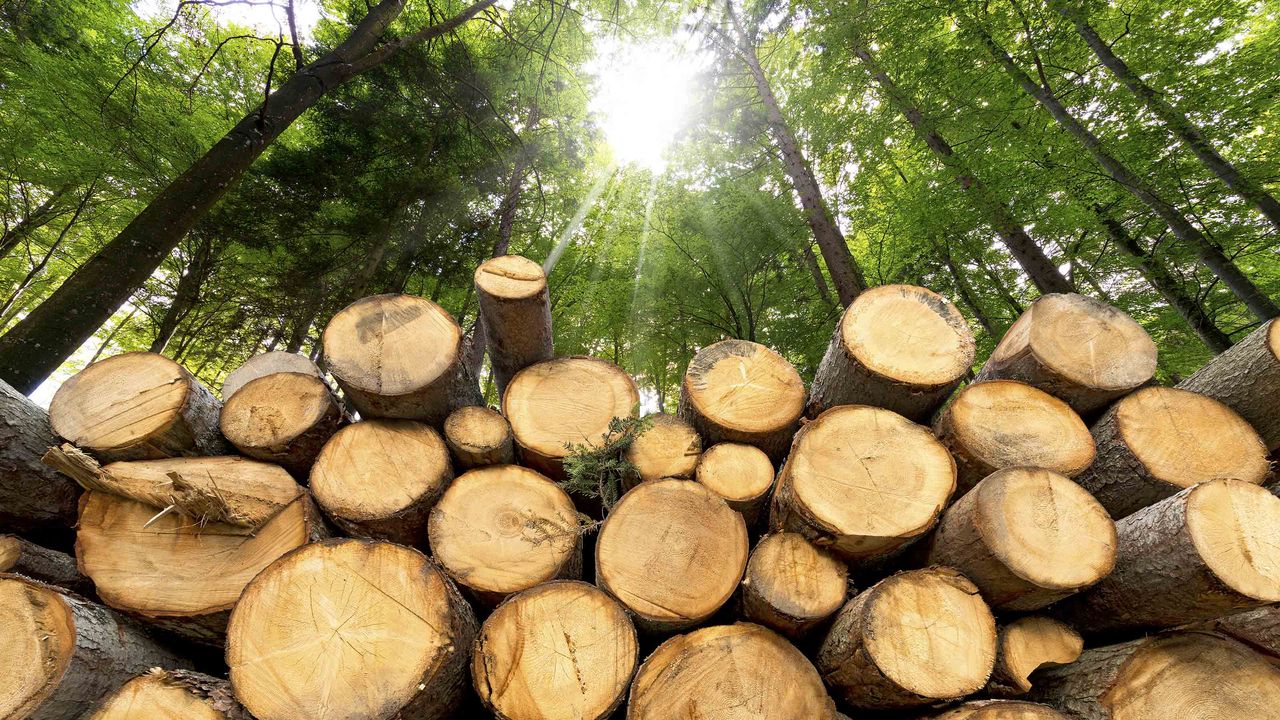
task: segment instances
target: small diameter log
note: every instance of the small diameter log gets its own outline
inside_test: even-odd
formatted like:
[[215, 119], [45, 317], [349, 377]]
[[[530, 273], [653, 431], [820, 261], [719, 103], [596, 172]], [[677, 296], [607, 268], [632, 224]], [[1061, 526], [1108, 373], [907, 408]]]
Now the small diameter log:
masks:
[[554, 479], [564, 479], [563, 460], [569, 453], [567, 445], [598, 445], [608, 432], [611, 420], [633, 416], [638, 412], [639, 394], [632, 378], [612, 363], [591, 357], [574, 356], [547, 360], [524, 369], [513, 378], [503, 395], [503, 413], [509, 421], [523, 463]]
[[48, 448], [57, 444], [57, 439], [51, 432], [47, 413], [4, 382], [0, 380], [0, 528], [23, 533], [47, 530], [59, 532], [74, 526], [79, 490], [75, 483], [42, 464], [40, 458]]
[[834, 720], [838, 715], [817, 671], [802, 653], [781, 637], [766, 628], [748, 623], [709, 627], [671, 638], [659, 646], [642, 664], [630, 691], [626, 720], [669, 720], [673, 718], [695, 718], [711, 720]]
[[1031, 675], [1040, 668], [1065, 665], [1075, 661], [1083, 651], [1084, 644], [1080, 634], [1070, 627], [1054, 619], [1041, 616], [1027, 616], [1000, 627], [996, 665], [986, 689], [988, 695], [1008, 697], [1027, 694], [1032, 688]]
[[471, 668], [473, 682], [480, 699], [498, 720], [603, 720], [611, 715], [624, 699], [638, 663], [638, 643], [635, 629], [625, 610], [610, 596], [588, 583], [558, 580], [518, 593], [497, 608], [483, 624], [474, 649]]
[[697, 480], [725, 500], [730, 507], [742, 514], [749, 528], [756, 527], [760, 517], [766, 513], [774, 481], [774, 467], [768, 456], [761, 450], [753, 446], [737, 443], [717, 443], [703, 453], [698, 462], [695, 475]]
[[429, 514], [428, 534], [433, 557], [458, 584], [490, 608], [510, 595], [553, 579], [578, 579], [582, 570], [581, 529], [572, 499], [561, 488], [537, 472], [514, 464], [473, 469], [454, 480]]
[[220, 415], [220, 427], [225, 437], [243, 454], [261, 460], [278, 464], [299, 478], [305, 478], [322, 447], [347, 419], [345, 413], [325, 382], [314, 375], [298, 373], [276, 373], [250, 381], [226, 402]]
[[78, 720], [108, 694], [134, 676], [155, 666], [188, 667], [186, 662], [154, 643], [141, 629], [103, 607], [73, 595], [61, 593], [50, 586], [14, 576], [0, 575], [0, 694], [0, 718], [19, 720]]
[[448, 312], [430, 300], [408, 295], [386, 294], [363, 298], [342, 309], [331, 319], [322, 334], [324, 365], [341, 387], [348, 401], [364, 419], [379, 418], [416, 419], [438, 426], [455, 407], [475, 404], [475, 381], [468, 377], [462, 358], [462, 331]]
[[1203, 367], [1176, 387], [1212, 398], [1228, 406], [1251, 424], [1262, 438], [1270, 452], [1280, 448], [1280, 417], [1270, 399], [1280, 395], [1280, 323], [1270, 320], [1226, 351], [1216, 356]]
[[828, 685], [853, 707], [872, 709], [908, 708], [961, 698], [984, 687], [994, 666], [997, 640], [994, 618], [973, 584], [951, 568], [938, 567], [900, 573], [883, 580], [852, 599], [839, 613], [817, 655], [817, 665]]
[[440, 720], [454, 717], [468, 686], [467, 666], [477, 630], [475, 614], [443, 572], [418, 551], [391, 543], [365, 540], [337, 539], [306, 545], [271, 564], [247, 586], [230, 619], [226, 657], [235, 696], [257, 720], [312, 720], [316, 718], [343, 718], [347, 720], [390, 720], [397, 718]]
[[552, 321], [546, 275], [540, 265], [524, 257], [508, 255], [490, 259], [479, 266], [474, 273], [479, 312], [487, 339], [487, 346], [495, 382], [500, 396], [516, 373], [530, 365], [553, 358]]
[[927, 563], [958, 569], [981, 590], [985, 600], [995, 609], [1005, 611], [1029, 611], [1039, 609], [1097, 583], [1109, 574], [1116, 560], [1116, 526], [1104, 509], [1088, 492], [1064, 476], [1039, 468], [1011, 468], [994, 472], [945, 511], [927, 550]]
[[1074, 410], [1062, 400], [1024, 383], [1003, 379], [972, 384], [962, 389], [938, 415], [933, 424], [934, 432], [951, 452], [956, 461], [958, 476], [958, 495], [966, 492], [988, 475], [998, 470], [1014, 467], [1034, 467], [1052, 470], [1068, 477], [1075, 477], [1089, 467], [1095, 456], [1094, 440], [1088, 428]]
[[742, 610], [744, 618], [766, 626], [793, 640], [802, 637], [840, 609], [848, 593], [847, 569], [837, 558], [794, 533], [776, 533], [763, 537], [751, 553], [742, 583]]
[[241, 388], [252, 381], [265, 376], [280, 373], [299, 373], [311, 375], [321, 380], [324, 376], [318, 366], [307, 357], [301, 354], [283, 351], [274, 351], [253, 356], [238, 368], [227, 375], [223, 382], [221, 395], [224, 405]]
[[208, 389], [179, 364], [158, 354], [143, 352], [132, 352], [107, 358], [92, 364], [63, 383], [51, 401], [49, 415], [54, 433], [106, 462], [121, 460], [139, 460], [191, 455], [227, 455], [227, 446], [218, 428], [220, 403]]
[[313, 496], [323, 511], [337, 526], [350, 535], [391, 541], [410, 546], [425, 546], [427, 522], [431, 510], [453, 478], [447, 450], [438, 433], [428, 425], [410, 420], [366, 420], [340, 429], [323, 448], [311, 470], [310, 485]]
[[838, 405], [870, 405], [892, 410], [914, 421], [925, 422], [951, 394], [974, 363], [975, 343], [967, 322], [954, 305], [941, 296], [925, 288], [908, 285], [884, 285], [864, 291], [845, 310], [814, 378], [809, 409], [815, 415]]
[[969, 702], [938, 715], [930, 715], [935, 720], [1070, 720], [1066, 716], [1051, 707], [1036, 703], [1008, 700], [979, 700]]
[[748, 557], [748, 539], [744, 520], [720, 498], [698, 483], [680, 480], [665, 480], [641, 484], [624, 495], [602, 524], [596, 546], [596, 584], [619, 600], [632, 613], [640, 630], [656, 633], [677, 631], [702, 623], [728, 601], [741, 580]]
[[1260, 487], [1235, 480], [1216, 480], [1190, 488], [1117, 522], [1118, 545], [1115, 567], [1109, 576], [1089, 590], [1059, 606], [1061, 617], [1084, 633], [1099, 633], [1122, 629], [1174, 627], [1280, 601], [1280, 500]]
[[515, 454], [511, 426], [502, 414], [487, 407], [470, 406], [457, 409], [449, 415], [444, 424], [444, 437], [459, 472], [483, 466], [515, 463]]
[[1235, 640], [1204, 632], [1183, 632], [1145, 638], [1125, 643], [1086, 650], [1077, 661], [1065, 666], [1047, 669], [1038, 674], [1031, 698], [1053, 706], [1081, 720], [1280, 720], [1280, 668]]
[[85, 596], [94, 595], [93, 583], [78, 570], [75, 558], [68, 554], [49, 549], [12, 535], [0, 535], [0, 573], [16, 574]]
[[1115, 519], [1121, 518], [1199, 483], [1225, 477], [1258, 484], [1269, 478], [1270, 468], [1264, 443], [1248, 423], [1222, 403], [1188, 391], [1164, 387], [1148, 387], [1119, 400], [1092, 428], [1098, 454], [1092, 466], [1077, 478], [1077, 482], [1094, 494]]
[[1037, 299], [1008, 330], [978, 375], [977, 380], [1010, 379], [1025, 382], [1064, 400], [1080, 415], [1089, 415], [1150, 381], [1156, 368], [1156, 346], [1144, 329], [1122, 311], [1088, 297], [1074, 294], [1047, 294]]
[[131, 680], [107, 698], [86, 720], [254, 720], [235, 699], [228, 681], [191, 671], [154, 669]]
[[1274, 604], [1232, 614], [1203, 623], [1204, 628], [1232, 637], [1254, 648], [1275, 658], [1280, 658], [1280, 605]]
[[779, 475], [771, 508], [770, 529], [798, 532], [820, 547], [827, 547], [853, 566], [892, 555], [931, 530], [955, 489], [955, 465], [949, 453], [927, 428], [919, 426], [888, 410], [866, 406], [840, 406], [827, 411], [801, 429]]
[[679, 414], [697, 430], [707, 444], [736, 442], [757, 446], [776, 461], [785, 454], [798, 427], [804, 408], [806, 394], [804, 384], [793, 365], [778, 353], [763, 345], [743, 340], [725, 340], [704, 348], [690, 361], [681, 386]]
[[668, 478], [693, 479], [703, 450], [702, 439], [690, 424], [678, 417], [663, 413], [650, 415], [652, 424], [645, 432], [636, 438], [623, 454], [624, 458], [636, 468], [639, 477], [627, 478], [624, 484], [626, 490], [640, 483]]

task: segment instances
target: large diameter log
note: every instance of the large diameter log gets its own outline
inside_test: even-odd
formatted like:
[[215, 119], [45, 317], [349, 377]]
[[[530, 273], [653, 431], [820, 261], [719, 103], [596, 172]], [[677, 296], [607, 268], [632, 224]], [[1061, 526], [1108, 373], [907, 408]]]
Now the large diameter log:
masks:
[[85, 596], [90, 596], [94, 594], [92, 581], [79, 572], [75, 558], [65, 553], [49, 549], [12, 535], [0, 535], [0, 573], [16, 574]]
[[851, 564], [861, 564], [893, 554], [931, 530], [955, 489], [955, 464], [946, 449], [928, 430], [890, 411], [866, 406], [840, 406], [827, 411], [802, 428], [779, 475], [771, 510], [771, 529], [798, 532], [820, 547], [827, 547]]
[[249, 584], [230, 617], [226, 657], [235, 696], [257, 720], [312, 720], [316, 718], [342, 718], [346, 720], [443, 720], [454, 717], [468, 685], [467, 668], [477, 629], [474, 613], [444, 573], [420, 552], [392, 543], [365, 540], [341, 539], [310, 544], [275, 561]]
[[350, 535], [391, 541], [410, 546], [425, 546], [427, 524], [430, 511], [453, 478], [447, 450], [438, 433], [426, 424], [408, 420], [375, 420], [352, 424], [338, 431], [323, 448], [311, 470], [310, 486], [317, 503], [335, 524]]
[[480, 318], [484, 326], [494, 379], [500, 396], [517, 372], [530, 365], [553, 358], [552, 321], [546, 275], [540, 265], [524, 257], [507, 255], [490, 259], [479, 266], [474, 275]]
[[108, 697], [86, 720], [254, 720], [234, 698], [229, 682], [193, 671], [153, 668], [147, 673], [134, 678]]
[[1218, 478], [1231, 478], [1259, 485], [1269, 477], [1270, 468], [1264, 443], [1248, 423], [1222, 403], [1188, 391], [1164, 387], [1147, 387], [1124, 398], [1107, 411], [1092, 429], [1097, 447], [1097, 459], [1076, 481], [1096, 496], [1114, 518], [1121, 518], [1194, 485]]
[[74, 525], [79, 489], [75, 483], [42, 464], [39, 460], [49, 447], [57, 444], [57, 439], [51, 431], [47, 413], [4, 382], [0, 380], [0, 529], [25, 533], [44, 530], [61, 531]]
[[515, 463], [515, 454], [511, 427], [506, 418], [498, 412], [487, 407], [469, 406], [457, 409], [448, 416], [443, 427], [445, 440], [459, 471], [463, 471], [483, 466]]
[[249, 457], [278, 464], [298, 477], [305, 478], [321, 449], [346, 420], [345, 413], [325, 382], [314, 375], [299, 373], [276, 373], [252, 380], [227, 400], [221, 411], [220, 426], [225, 437], [241, 452]]
[[972, 384], [962, 389], [938, 415], [933, 424], [934, 432], [951, 452], [956, 461], [958, 477], [958, 493], [963, 494], [988, 475], [998, 470], [1014, 467], [1036, 467], [1052, 470], [1068, 477], [1075, 477], [1089, 467], [1095, 456], [1094, 440], [1088, 428], [1076, 412], [1062, 400], [1024, 383], [1004, 380], [994, 380]]
[[503, 413], [509, 421], [523, 463], [555, 479], [564, 478], [563, 459], [569, 455], [568, 445], [595, 446], [600, 444], [614, 418], [632, 417], [638, 412], [639, 394], [632, 378], [614, 364], [582, 355], [548, 360], [525, 368], [512, 379], [503, 395]]
[[273, 351], [253, 356], [238, 368], [227, 375], [223, 382], [221, 393], [222, 401], [226, 403], [241, 388], [250, 382], [264, 376], [280, 373], [299, 373], [311, 375], [322, 380], [323, 375], [318, 366], [307, 357], [297, 353], [282, 351]]
[[844, 312], [814, 378], [809, 409], [814, 415], [839, 405], [870, 405], [889, 409], [915, 421], [926, 422], [954, 390], [974, 363], [975, 343], [967, 322], [954, 305], [941, 296], [925, 288], [908, 285], [884, 285], [862, 292]]
[[1025, 695], [1032, 687], [1031, 675], [1041, 668], [1068, 664], [1075, 661], [1083, 651], [1084, 643], [1079, 633], [1069, 626], [1051, 618], [1042, 616], [1025, 616], [999, 628], [998, 650], [996, 664], [986, 689], [987, 694], [997, 696]]
[[559, 581], [543, 584], [510, 597], [485, 620], [476, 643], [471, 664], [473, 684], [482, 702], [500, 720], [605, 720], [622, 703], [638, 663], [638, 643], [635, 629], [624, 609], [606, 593], [584, 582]]
[[1097, 583], [1109, 574], [1116, 560], [1116, 527], [1104, 508], [1089, 493], [1069, 479], [1050, 470], [1034, 468], [1011, 468], [994, 472], [944, 512], [927, 552], [927, 563], [954, 567], [972, 581], [994, 609], [1005, 611], [1027, 611], [1039, 609]]
[[103, 461], [156, 459], [177, 456], [226, 454], [227, 448], [218, 427], [220, 403], [208, 389], [179, 364], [158, 354], [143, 352], [130, 352], [95, 362], [63, 383], [51, 401], [49, 415], [53, 432]]
[[386, 294], [363, 298], [342, 309], [330, 320], [322, 334], [324, 365], [338, 383], [350, 403], [364, 418], [395, 418], [420, 420], [438, 426], [455, 407], [477, 404], [475, 381], [469, 378], [462, 360], [462, 331], [448, 312], [430, 300], [408, 295]]
[[696, 471], [703, 448], [701, 437], [691, 425], [681, 418], [664, 413], [649, 415], [651, 426], [637, 437], [624, 452], [623, 458], [635, 467], [636, 477], [626, 478], [626, 490], [638, 483], [669, 478], [692, 479]]
[[596, 544], [596, 584], [619, 600], [633, 615], [639, 628], [651, 632], [672, 632], [691, 627], [706, 620], [730, 599], [742, 577], [748, 557], [748, 541], [745, 521], [720, 498], [698, 483], [680, 480], [666, 480], [641, 484], [623, 496], [603, 523]]
[[899, 573], [879, 582], [850, 601], [839, 612], [815, 659], [825, 680], [850, 706], [871, 709], [909, 708], [961, 698], [984, 687], [995, 663], [997, 638], [994, 618], [975, 586], [953, 569], [938, 567]]
[[154, 643], [141, 629], [99, 605], [39, 583], [14, 576], [0, 575], [0, 694], [0, 718], [19, 720], [78, 720], [107, 695], [130, 678], [155, 666], [187, 667], [186, 662]]
[[804, 410], [806, 392], [803, 382], [792, 364], [775, 351], [760, 344], [743, 340], [725, 340], [704, 348], [690, 361], [681, 385], [679, 414], [698, 431], [706, 443], [735, 442], [755, 445], [776, 461], [786, 453]]
[[659, 646], [641, 665], [631, 689], [626, 718], [630, 720], [669, 720], [673, 718], [694, 718], [709, 720], [833, 720], [838, 716], [815, 668], [799, 650], [770, 630], [748, 622], [734, 625], [709, 627], [671, 638]]
[[771, 459], [761, 450], [751, 445], [724, 442], [713, 445], [700, 457], [695, 473], [696, 480], [724, 498], [730, 507], [741, 513], [749, 528], [756, 527], [760, 517], [766, 513], [774, 481], [774, 469]]
[[1070, 720], [1052, 707], [1042, 704], [1010, 700], [979, 700], [969, 702], [938, 715], [930, 715], [935, 720]]
[[447, 573], [484, 605], [494, 606], [510, 595], [553, 579], [578, 579], [582, 572], [581, 529], [573, 502], [566, 492], [538, 472], [514, 464], [477, 468], [456, 478], [430, 512], [428, 534], [433, 557]]
[[1144, 329], [1122, 311], [1088, 297], [1074, 294], [1047, 294], [1037, 299], [1008, 330], [978, 375], [977, 380], [1010, 379], [1028, 383], [1062, 399], [1082, 415], [1092, 414], [1151, 380], [1156, 368], [1156, 346]]
[[766, 626], [791, 639], [801, 638], [834, 614], [843, 605], [849, 590], [846, 566], [831, 554], [813, 545], [797, 533], [774, 533], [762, 538], [751, 553], [742, 583], [742, 611], [745, 618]]
[[1226, 351], [1218, 355], [1198, 371], [1182, 382], [1177, 387], [1215, 399], [1229, 407], [1250, 423], [1262, 438], [1270, 452], [1280, 448], [1280, 413], [1275, 412], [1274, 404], [1271, 400], [1280, 394], [1280, 323], [1270, 320]]
[[1086, 650], [1075, 663], [1039, 672], [1031, 697], [1051, 705], [1081, 720], [1280, 720], [1280, 669], [1235, 640], [1204, 632], [1184, 632], [1140, 639], [1121, 644]]
[[1231, 614], [1203, 623], [1203, 627], [1239, 640], [1259, 651], [1280, 659], [1280, 604], [1270, 604], [1262, 607]]
[[1190, 488], [1117, 522], [1118, 547], [1115, 568], [1106, 579], [1060, 606], [1063, 618], [1082, 631], [1098, 633], [1131, 628], [1163, 628], [1174, 627], [1280, 601], [1280, 500], [1258, 486], [1234, 480], [1216, 480]]

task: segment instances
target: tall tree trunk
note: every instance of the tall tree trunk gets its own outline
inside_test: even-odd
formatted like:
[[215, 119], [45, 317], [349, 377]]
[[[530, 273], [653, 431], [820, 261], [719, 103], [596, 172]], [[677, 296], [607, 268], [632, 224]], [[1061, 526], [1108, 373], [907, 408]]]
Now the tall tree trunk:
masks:
[[916, 135], [926, 144], [940, 162], [955, 175], [957, 181], [978, 210], [985, 215], [1009, 251], [1041, 293], [1074, 293], [1074, 287], [1014, 216], [1006, 203], [996, 198], [990, 189], [955, 154], [953, 147], [938, 131], [930, 119], [925, 117], [913, 99], [907, 95], [876, 61], [866, 46], [858, 45], [854, 50], [890, 103], [907, 119]]
[[214, 268], [216, 254], [212, 237], [207, 235], [200, 240], [194, 251], [185, 273], [181, 275], [176, 286], [174, 297], [161, 319], [156, 335], [149, 349], [152, 353], [163, 353], [179, 325], [198, 301], [200, 291]]
[[96, 362], [107, 349], [120, 331], [130, 322], [139, 309], [135, 305], [130, 311], [108, 334], [99, 345], [96, 351], [86, 365]]
[[999, 339], [1003, 334], [997, 328], [995, 324], [985, 313], [970, 283], [954, 260], [953, 256], [945, 240], [941, 244], [941, 253], [954, 283], [958, 295], [963, 302], [973, 313], [975, 317], [992, 339]]
[[295, 321], [291, 329], [286, 345], [286, 351], [292, 353], [298, 353], [307, 339], [311, 326], [319, 312], [322, 299], [322, 287], [317, 285], [312, 288], [302, 313]]
[[733, 26], [736, 47], [743, 61], [753, 78], [766, 113], [767, 122], [784, 161], [785, 170], [800, 200], [807, 222], [822, 253], [842, 305], [847, 306], [867, 287], [863, 273], [854, 258], [842, 233], [836, 224], [823, 198], [821, 189], [799, 143], [788, 125], [757, 56], [755, 46], [732, 7], [732, 0], [726, 0], [726, 7]]
[[1058, 125], [1081, 143], [1095, 161], [1109, 176], [1151, 209], [1166, 223], [1177, 238], [1191, 248], [1202, 262], [1262, 321], [1280, 314], [1280, 308], [1256, 286], [1222, 250], [1202, 234], [1177, 208], [1160, 196], [1154, 187], [1141, 179], [1122, 162], [1107, 152], [1100, 139], [1071, 114], [1052, 91], [1036, 82], [1018, 66], [1008, 53], [978, 21], [963, 17], [964, 23], [1015, 82], [1049, 112]]
[[1258, 183], [1242, 174], [1234, 164], [1224, 158], [1188, 117], [1177, 109], [1158, 91], [1149, 85], [1120, 58], [1088, 22], [1083, 10], [1061, 0], [1051, 0], [1050, 4], [1073, 24], [1077, 31], [1105, 67], [1142, 102], [1151, 113], [1160, 119], [1181, 142], [1214, 174], [1218, 177], [1238, 196], [1255, 207], [1280, 231], [1280, 203]]
[[827, 305], [835, 306], [836, 302], [827, 283], [810, 243], [806, 242], [802, 246], [802, 259], [805, 266], [813, 278], [819, 296]]
[[11, 227], [5, 230], [0, 237], [0, 260], [5, 259], [22, 240], [33, 231], [53, 220], [59, 213], [55, 212], [56, 205], [62, 196], [69, 192], [72, 186], [68, 184], [56, 190], [38, 206]]
[[207, 213], [258, 157], [288, 126], [329, 90], [395, 56], [403, 48], [449, 32], [497, 1], [480, 0], [449, 20], [379, 44], [385, 30], [402, 13], [404, 0], [384, 0], [373, 7], [340, 46], [299, 70], [189, 168], [162, 190], [124, 230], [76, 271], [63, 285], [0, 339], [0, 375], [23, 393], [30, 393], [105, 322], [158, 267], [196, 222]]

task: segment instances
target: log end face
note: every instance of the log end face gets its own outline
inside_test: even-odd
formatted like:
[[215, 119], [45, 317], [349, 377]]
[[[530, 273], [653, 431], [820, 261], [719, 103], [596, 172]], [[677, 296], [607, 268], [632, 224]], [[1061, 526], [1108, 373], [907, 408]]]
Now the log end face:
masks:
[[796, 424], [803, 412], [806, 395], [804, 384], [794, 366], [779, 354], [766, 346], [745, 340], [725, 340], [704, 348], [691, 360], [682, 383], [682, 403], [721, 436], [707, 438], [709, 442], [765, 436], [785, 431]]
[[1122, 311], [1086, 296], [1071, 294], [1051, 294], [1040, 297], [1033, 305], [1035, 314], [1028, 328], [1028, 348], [1041, 363], [1065, 381], [1089, 390], [1127, 392], [1150, 381], [1156, 369], [1157, 351], [1155, 344], [1142, 326]]
[[843, 604], [848, 593], [848, 572], [846, 566], [831, 554], [813, 545], [799, 534], [782, 532], [768, 535], [761, 539], [751, 554], [743, 582], [744, 586], [767, 606], [768, 612], [749, 618], [770, 626], [777, 616], [789, 620], [789, 626], [810, 626], [834, 614]]
[[176, 683], [168, 682], [162, 673], [149, 673], [132, 679], [103, 702], [87, 720], [230, 720], [227, 715], [215, 708], [209, 700], [196, 694]]
[[693, 479], [703, 451], [702, 439], [694, 428], [681, 418], [663, 413], [651, 415], [653, 425], [645, 432], [636, 438], [624, 454], [624, 458], [635, 466], [641, 482], [669, 478]]
[[298, 353], [282, 351], [273, 351], [253, 356], [238, 368], [227, 375], [222, 386], [222, 399], [225, 404], [241, 388], [251, 381], [266, 375], [283, 372], [306, 373], [321, 379], [322, 374], [318, 367], [307, 357]]
[[739, 443], [717, 443], [704, 452], [698, 462], [695, 475], [697, 480], [721, 497], [732, 502], [747, 502], [766, 496], [775, 481], [773, 464], [765, 452], [753, 446]]
[[1202, 561], [1221, 582], [1233, 591], [1257, 604], [1280, 602], [1280, 499], [1259, 486], [1235, 480], [1217, 480], [1196, 486], [1186, 499], [1186, 516], [1187, 530]]
[[522, 256], [507, 255], [490, 259], [481, 264], [474, 273], [474, 280], [477, 290], [491, 297], [502, 300], [519, 300], [533, 298], [544, 292], [547, 286], [546, 276], [540, 264]]
[[0, 665], [0, 718], [25, 718], [37, 711], [55, 690], [66, 672], [76, 648], [76, 628], [72, 611], [58, 593], [42, 585], [12, 576], [0, 576], [0, 656], [5, 660]]
[[1049, 706], [1035, 703], [1009, 700], [981, 700], [967, 703], [936, 716], [933, 716], [935, 720], [1069, 720], [1066, 716]]
[[335, 400], [324, 381], [315, 375], [295, 372], [282, 372], [263, 376], [250, 381], [223, 404], [220, 419], [221, 430], [228, 441], [244, 451], [282, 449], [317, 426], [326, 418], [340, 413]]
[[554, 359], [534, 364], [520, 371], [509, 383], [503, 397], [503, 413], [510, 422], [515, 440], [521, 448], [554, 462], [569, 455], [565, 444], [598, 444], [613, 419], [633, 416], [638, 409], [639, 394], [634, 382], [625, 372], [613, 364], [597, 358], [574, 356]]
[[1001, 629], [999, 639], [1002, 674], [1015, 685], [1016, 689], [1024, 693], [1032, 689], [1030, 677], [1040, 667], [1066, 665], [1078, 659], [1083, 650], [1083, 640], [1080, 634], [1069, 626], [1051, 618], [1040, 616], [1027, 616], [1014, 621]]
[[447, 383], [440, 382], [455, 368], [460, 356], [462, 333], [454, 318], [439, 305], [427, 299], [408, 295], [387, 294], [367, 297], [353, 303], [337, 313], [326, 326], [321, 338], [325, 366], [343, 386], [376, 398], [394, 398], [437, 390], [442, 398], [448, 393]]
[[357, 523], [386, 519], [438, 498], [453, 477], [447, 449], [439, 434], [426, 424], [410, 420], [367, 420], [341, 428], [322, 448], [311, 470], [310, 485], [317, 502], [329, 515]]
[[162, 435], [181, 422], [196, 379], [175, 362], [158, 354], [132, 351], [95, 362], [63, 383], [50, 403], [50, 424], [57, 435], [82, 448], [109, 456], [136, 457], [163, 457], [165, 453], [157, 449], [146, 450], [136, 448]]
[[505, 447], [507, 456], [501, 461], [509, 463], [514, 459], [510, 457], [512, 438], [511, 428], [506, 418], [491, 408], [479, 406], [467, 406], [458, 409], [451, 413], [446, 420], [443, 428], [446, 441], [459, 457], [464, 455], [469, 459], [500, 455]]
[[846, 352], [861, 365], [882, 378], [913, 387], [931, 388], [948, 386], [960, 380], [972, 366], [976, 350], [973, 335], [966, 321], [954, 305], [941, 296], [925, 288], [908, 285], [887, 285], [871, 289], [859, 295], [846, 311], [841, 321], [841, 334]]

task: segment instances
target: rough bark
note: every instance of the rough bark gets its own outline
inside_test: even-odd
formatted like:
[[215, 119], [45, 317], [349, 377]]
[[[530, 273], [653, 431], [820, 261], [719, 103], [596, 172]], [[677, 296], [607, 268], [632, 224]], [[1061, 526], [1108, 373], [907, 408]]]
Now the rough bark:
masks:
[[1268, 400], [1280, 395], [1280, 325], [1274, 321], [1268, 321], [1227, 351], [1217, 356], [1202, 368], [1176, 387], [1207, 396], [1225, 404], [1250, 423], [1263, 439], [1270, 452], [1280, 448], [1280, 415]]
[[27, 533], [48, 530], [58, 534], [75, 525], [79, 489], [74, 482], [42, 464], [40, 458], [48, 448], [57, 444], [57, 437], [51, 432], [47, 413], [7, 384], [0, 380], [0, 530]]
[[20, 575], [87, 597], [93, 597], [94, 591], [92, 581], [80, 573], [74, 557], [65, 553], [49, 549], [12, 535], [0, 535], [0, 572]]
[[1201, 623], [1197, 623], [1194, 627], [1206, 629], [1232, 637], [1267, 655], [1280, 659], [1280, 605], [1273, 604], [1232, 614]]

